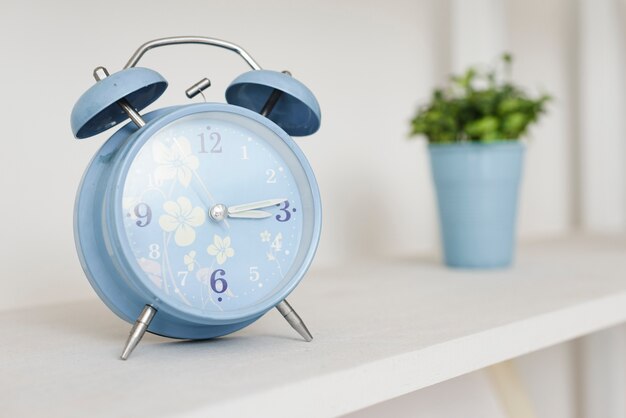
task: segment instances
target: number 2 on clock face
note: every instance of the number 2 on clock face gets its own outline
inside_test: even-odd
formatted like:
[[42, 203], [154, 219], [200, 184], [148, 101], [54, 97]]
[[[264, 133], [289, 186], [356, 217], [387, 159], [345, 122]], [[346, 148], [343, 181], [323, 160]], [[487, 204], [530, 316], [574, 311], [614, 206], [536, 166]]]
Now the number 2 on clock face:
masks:
[[[296, 176], [304, 174], [291, 172], [294, 157], [280, 146], [280, 140], [207, 112], [182, 118], [167, 126], [148, 139], [138, 152], [130, 167], [123, 189], [123, 224], [127, 242], [139, 267], [144, 274], [143, 280], [163, 298], [168, 297], [182, 306], [203, 311], [224, 311], [244, 309], [267, 297], [287, 276], [299, 252], [305, 214]], [[245, 218], [228, 218], [217, 222], [208, 215], [214, 205], [223, 204], [228, 207], [273, 199], [285, 199], [280, 203], [257, 209], [272, 215], [261, 219]]]

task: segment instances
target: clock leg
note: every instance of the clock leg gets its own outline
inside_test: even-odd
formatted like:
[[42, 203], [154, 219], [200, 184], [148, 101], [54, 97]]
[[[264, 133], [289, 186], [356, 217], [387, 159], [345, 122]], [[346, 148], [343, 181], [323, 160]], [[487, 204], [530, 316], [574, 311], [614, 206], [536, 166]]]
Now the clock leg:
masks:
[[275, 306], [276, 308], [292, 327], [308, 342], [312, 341], [313, 337], [300, 317], [291, 306], [285, 299]]
[[144, 308], [131, 329], [128, 339], [121, 355], [121, 360], [127, 360], [134, 349], [138, 344], [147, 330], [157, 310], [148, 304]]

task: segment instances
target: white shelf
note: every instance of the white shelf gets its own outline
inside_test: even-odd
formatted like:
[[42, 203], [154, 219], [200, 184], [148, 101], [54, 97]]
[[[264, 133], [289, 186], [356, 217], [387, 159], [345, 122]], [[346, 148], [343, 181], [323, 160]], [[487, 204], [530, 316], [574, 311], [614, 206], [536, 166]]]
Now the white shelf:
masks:
[[315, 336], [313, 343], [303, 343], [275, 311], [245, 330], [223, 339], [200, 342], [176, 342], [148, 335], [126, 363], [116, 359], [130, 327], [110, 313], [98, 300], [0, 314], [0, 403], [3, 416], [171, 416], [176, 415], [212, 417], [324, 417], [350, 412], [469, 372], [508, 359], [626, 321], [626, 238], [572, 238], [523, 246], [514, 269], [503, 271], [452, 271], [431, 260], [392, 260], [327, 270], [314, 270], [290, 299]]

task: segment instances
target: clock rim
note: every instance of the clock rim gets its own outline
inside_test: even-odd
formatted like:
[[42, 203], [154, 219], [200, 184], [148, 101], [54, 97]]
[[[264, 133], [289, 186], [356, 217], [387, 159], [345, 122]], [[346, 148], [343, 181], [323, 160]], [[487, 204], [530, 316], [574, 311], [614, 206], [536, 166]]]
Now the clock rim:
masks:
[[[286, 132], [272, 121], [251, 110], [239, 106], [221, 103], [198, 103], [179, 107], [151, 121], [142, 129], [134, 134], [132, 141], [127, 141], [119, 152], [120, 157], [113, 166], [109, 186], [106, 191], [105, 204], [108, 204], [106, 228], [112, 243], [111, 247], [127, 278], [137, 290], [153, 302], [153, 306], [160, 311], [165, 311], [170, 315], [196, 324], [221, 325], [237, 323], [256, 319], [274, 307], [288, 296], [305, 276], [313, 260], [319, 244], [322, 217], [320, 192], [312, 169], [302, 150]], [[146, 282], [143, 278], [145, 274], [134, 260], [130, 246], [125, 237], [124, 219], [118, 209], [122, 204], [123, 189], [128, 172], [138, 152], [142, 149], [146, 142], [164, 127], [184, 117], [205, 112], [216, 112], [231, 113], [252, 119], [268, 128], [283, 141], [295, 156], [305, 175], [311, 195], [314, 213], [313, 218], [312, 234], [309, 247], [301, 264], [293, 275], [282, 288], [263, 300], [246, 308], [230, 312], [221, 312], [216, 316], [211, 312], [194, 313], [180, 309], [160, 298]]]

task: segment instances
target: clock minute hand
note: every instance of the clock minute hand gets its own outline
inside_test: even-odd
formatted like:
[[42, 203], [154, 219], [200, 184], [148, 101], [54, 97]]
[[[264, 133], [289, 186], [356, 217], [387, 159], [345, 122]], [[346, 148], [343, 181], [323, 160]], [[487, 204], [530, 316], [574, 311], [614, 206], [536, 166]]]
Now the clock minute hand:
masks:
[[276, 199], [271, 199], [253, 202], [244, 204], [236, 205], [228, 207], [227, 211], [229, 216], [242, 212], [273, 206], [284, 202], [288, 200], [287, 198], [274, 198]]
[[272, 214], [268, 212], [259, 210], [249, 210], [233, 213], [228, 212], [228, 217], [232, 218], [255, 219], [262, 219], [267, 218], [272, 216]]

